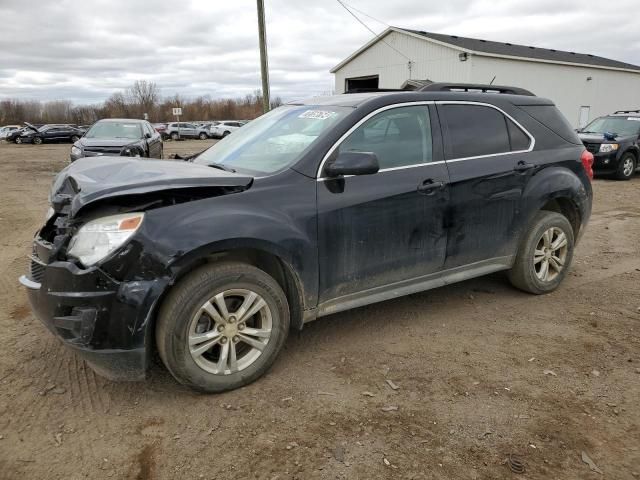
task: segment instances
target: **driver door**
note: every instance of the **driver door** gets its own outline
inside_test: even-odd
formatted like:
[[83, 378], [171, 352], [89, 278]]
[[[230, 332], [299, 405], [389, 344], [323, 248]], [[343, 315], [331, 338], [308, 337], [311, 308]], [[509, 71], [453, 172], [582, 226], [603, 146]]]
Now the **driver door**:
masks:
[[376, 174], [319, 179], [317, 192], [320, 285], [319, 298], [320, 303], [356, 294], [380, 287], [384, 289], [399, 282], [411, 281], [440, 271], [444, 265], [447, 240], [444, 222], [448, 201], [448, 175], [441, 153], [439, 128], [432, 128], [433, 108], [423, 104], [412, 106], [398, 107], [385, 110], [362, 122], [337, 148], [332, 155], [338, 155], [342, 152], [374, 152], [381, 168]]

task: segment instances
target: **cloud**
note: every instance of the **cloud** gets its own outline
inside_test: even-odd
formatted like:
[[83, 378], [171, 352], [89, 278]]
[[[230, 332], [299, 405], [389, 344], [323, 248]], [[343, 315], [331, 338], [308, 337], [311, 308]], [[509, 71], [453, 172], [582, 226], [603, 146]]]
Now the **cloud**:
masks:
[[[111, 0], [59, 0], [26, 7], [24, 0], [1, 0], [0, 11], [3, 25], [0, 37], [0, 96], [39, 99], [70, 99], [77, 103], [99, 103], [116, 90], [125, 88], [138, 78], [156, 81], [164, 95], [227, 97], [243, 95], [260, 88], [256, 8], [255, 1], [217, 2], [198, 0], [174, 2]], [[435, 3], [421, 0], [396, 0], [392, 2], [349, 0], [348, 4], [390, 25], [588, 53], [640, 64], [640, 40], [631, 11], [635, 11], [636, 0], [619, 0], [615, 8], [603, 9], [600, 2], [589, 0], [552, 0], [496, 2], [492, 0], [453, 0]], [[267, 0], [267, 30], [272, 93], [288, 100], [325, 93], [333, 89], [333, 79], [328, 70], [373, 36], [333, 0]], [[386, 25], [361, 15], [362, 19], [378, 32]]]

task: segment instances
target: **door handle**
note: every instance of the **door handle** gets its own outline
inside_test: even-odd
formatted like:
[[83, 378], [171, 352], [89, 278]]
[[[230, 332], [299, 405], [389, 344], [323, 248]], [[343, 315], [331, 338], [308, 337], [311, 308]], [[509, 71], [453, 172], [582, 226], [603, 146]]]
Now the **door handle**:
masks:
[[445, 183], [441, 181], [437, 181], [437, 182], [432, 179], [427, 179], [420, 184], [417, 189], [419, 193], [426, 195], [433, 195], [436, 191], [441, 189], [445, 187]]
[[515, 172], [525, 172], [532, 169], [536, 168], [536, 165], [522, 161], [521, 162], [520, 160], [514, 168]]

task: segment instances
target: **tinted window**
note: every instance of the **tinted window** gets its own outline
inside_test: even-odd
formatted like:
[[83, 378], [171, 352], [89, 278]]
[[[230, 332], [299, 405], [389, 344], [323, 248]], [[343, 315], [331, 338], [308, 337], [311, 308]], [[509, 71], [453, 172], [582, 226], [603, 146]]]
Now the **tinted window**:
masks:
[[506, 121], [507, 123], [509, 136], [510, 140], [511, 150], [516, 151], [526, 150], [529, 148], [531, 140], [514, 122], [507, 118]]
[[489, 107], [474, 105], [444, 105], [438, 108], [442, 113], [443, 121], [448, 129], [449, 141], [449, 153], [448, 157], [454, 159], [509, 152], [510, 144], [505, 118], [499, 111]]
[[377, 155], [381, 169], [413, 165], [432, 162], [432, 143], [429, 112], [427, 106], [414, 106], [390, 109], [372, 117], [356, 129], [339, 147], [340, 152], [351, 151], [372, 152]]
[[562, 138], [571, 143], [582, 145], [582, 143], [567, 120], [554, 105], [520, 105], [519, 107], [535, 119], [544, 125]]

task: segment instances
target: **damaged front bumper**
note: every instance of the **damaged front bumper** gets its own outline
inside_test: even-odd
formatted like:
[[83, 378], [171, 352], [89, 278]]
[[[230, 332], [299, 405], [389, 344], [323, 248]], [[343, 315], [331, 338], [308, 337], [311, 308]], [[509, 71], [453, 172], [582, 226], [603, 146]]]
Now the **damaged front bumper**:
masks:
[[119, 282], [96, 266], [84, 269], [69, 261], [47, 261], [53, 245], [36, 237], [28, 275], [20, 277], [20, 283], [26, 287], [30, 303], [35, 314], [53, 334], [84, 357], [91, 367], [99, 374], [113, 380], [139, 380], [144, 378], [148, 364], [146, 333], [150, 315], [160, 291], [156, 281], [141, 281]]

